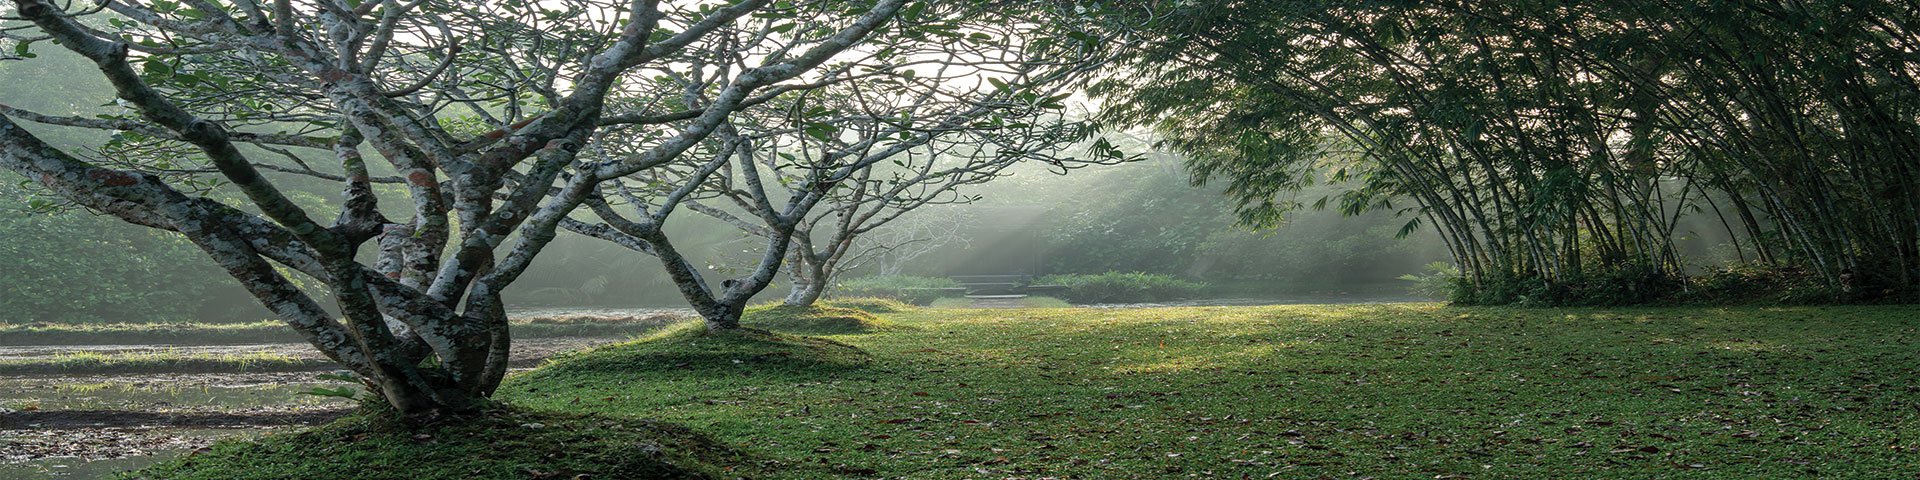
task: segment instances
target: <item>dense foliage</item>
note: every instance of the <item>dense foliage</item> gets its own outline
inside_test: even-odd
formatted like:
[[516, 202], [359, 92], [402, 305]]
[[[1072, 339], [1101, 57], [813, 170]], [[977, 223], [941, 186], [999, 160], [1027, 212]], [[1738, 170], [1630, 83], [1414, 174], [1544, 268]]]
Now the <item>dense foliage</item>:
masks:
[[1920, 282], [1920, 105], [1919, 10], [1891, 1], [1758, 4], [1743, 2], [1468, 2], [1413, 0], [1350, 2], [1264, 0], [1247, 2], [1153, 2], [1115, 16], [1117, 27], [1140, 34], [1146, 43], [1126, 69], [1096, 91], [1111, 104], [1110, 121], [1159, 127], [1168, 146], [1189, 154], [1196, 177], [1224, 182], [1247, 224], [1271, 224], [1305, 203], [1288, 195], [1323, 177], [1346, 183], [1346, 192], [1315, 202], [1348, 212], [1387, 211], [1405, 216], [1405, 228], [1432, 227], [1446, 243], [1463, 273], [1461, 298], [1480, 304], [1546, 299], [1547, 303], [1633, 303], [1657, 297], [1690, 274], [1680, 224], [1705, 220], [1732, 239], [1734, 262], [1776, 271], [1803, 271], [1828, 300], [1873, 300], [1913, 294]]

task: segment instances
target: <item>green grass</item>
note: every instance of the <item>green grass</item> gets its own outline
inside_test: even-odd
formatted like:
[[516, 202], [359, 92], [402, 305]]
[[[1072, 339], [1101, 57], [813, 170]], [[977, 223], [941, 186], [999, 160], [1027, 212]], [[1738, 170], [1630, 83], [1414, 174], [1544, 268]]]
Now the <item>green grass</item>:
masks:
[[1021, 300], [1024, 308], [1069, 308], [1073, 305], [1062, 299], [1046, 296], [1029, 296]]
[[212, 372], [287, 372], [338, 369], [337, 363], [322, 359], [302, 359], [274, 353], [217, 354], [157, 351], [100, 353], [101, 352], [82, 352], [62, 353], [47, 357], [27, 359], [0, 359], [0, 375], [47, 375], [173, 373]]
[[[0, 345], [75, 345], [130, 344], [229, 345], [260, 343], [299, 343], [305, 340], [282, 322], [262, 321], [246, 323], [127, 323], [81, 324], [41, 323], [17, 324], [0, 323]], [[674, 322], [680, 319], [665, 317], [595, 316], [544, 316], [512, 319], [514, 338], [542, 338], [608, 336], [644, 333]]]
[[1131, 309], [902, 310], [882, 316], [907, 328], [818, 339], [758, 331], [715, 336], [687, 326], [644, 340], [577, 353], [510, 380], [497, 397], [529, 412], [584, 412], [615, 419], [652, 419], [684, 425], [748, 456], [740, 464], [767, 470], [754, 478], [1155, 478], [1205, 476], [1232, 478], [1694, 478], [1875, 477], [1910, 474], [1920, 455], [1920, 350], [1913, 345], [1920, 307], [1530, 309], [1452, 308], [1429, 304]]

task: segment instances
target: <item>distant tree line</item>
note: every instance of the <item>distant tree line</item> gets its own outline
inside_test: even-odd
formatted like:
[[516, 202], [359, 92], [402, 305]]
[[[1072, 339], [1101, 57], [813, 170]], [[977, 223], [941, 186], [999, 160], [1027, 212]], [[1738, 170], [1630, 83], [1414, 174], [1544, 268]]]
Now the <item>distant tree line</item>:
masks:
[[[1329, 1], [1138, 2], [1114, 13], [1112, 26], [1143, 40], [1117, 73], [1096, 89], [1115, 124], [1154, 126], [1167, 137], [1164, 145], [1190, 155], [1195, 179], [1224, 183], [1246, 224], [1269, 225], [1296, 208], [1315, 203], [1353, 213], [1383, 210], [1405, 215], [1407, 230], [1430, 226], [1445, 241], [1462, 274], [1454, 298], [1465, 303], [1634, 303], [1661, 300], [1706, 283], [1688, 281], [1678, 225], [1705, 217], [1730, 237], [1736, 258], [1724, 269], [1765, 272], [1751, 277], [1794, 287], [1803, 299], [1821, 301], [1911, 298], [1920, 287], [1920, 58], [1920, 7], [1900, 1], [1720, 2], [1716, 1], [1474, 2], [1439, 0]], [[1286, 195], [1324, 177], [1348, 186], [1338, 195], [1309, 202]]]

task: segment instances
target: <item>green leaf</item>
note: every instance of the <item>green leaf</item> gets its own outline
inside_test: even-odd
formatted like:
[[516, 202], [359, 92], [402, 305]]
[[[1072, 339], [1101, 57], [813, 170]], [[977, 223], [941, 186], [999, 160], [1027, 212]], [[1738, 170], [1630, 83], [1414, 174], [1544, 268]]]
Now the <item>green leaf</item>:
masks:
[[155, 58], [150, 58], [142, 63], [143, 73], [147, 76], [162, 79], [172, 76], [174, 69], [165, 62]]
[[806, 134], [822, 141], [831, 140], [838, 129], [836, 126], [824, 123], [810, 123], [803, 129]]
[[1005, 82], [997, 78], [992, 77], [988, 77], [987, 81], [1000, 91], [1011, 93], [1012, 91], [1011, 87]]

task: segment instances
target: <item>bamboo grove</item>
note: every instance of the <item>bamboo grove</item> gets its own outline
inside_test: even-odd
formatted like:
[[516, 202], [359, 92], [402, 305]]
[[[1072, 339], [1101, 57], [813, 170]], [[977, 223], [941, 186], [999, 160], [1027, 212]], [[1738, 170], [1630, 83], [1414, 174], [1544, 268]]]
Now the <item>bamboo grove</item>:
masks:
[[[1143, 40], [1124, 72], [1093, 90], [1109, 102], [1108, 121], [1157, 127], [1168, 146], [1189, 154], [1196, 181], [1218, 181], [1241, 202], [1242, 221], [1255, 225], [1277, 223], [1288, 209], [1332, 204], [1348, 212], [1390, 208], [1410, 217], [1404, 234], [1429, 224], [1445, 239], [1461, 271], [1454, 301], [1468, 303], [1626, 304], [1672, 299], [1678, 294], [1730, 294], [1764, 280], [1805, 301], [1868, 301], [1912, 296], [1920, 275], [1920, 3], [1893, 0], [1754, 2], [1608, 0], [1595, 2], [1406, 0], [1358, 2], [1266, 0], [1137, 5], [1116, 22]], [[1343, 195], [1312, 203], [1290, 193], [1319, 180], [1346, 183]], [[1695, 234], [1725, 237], [1720, 255], [1683, 246]]]

